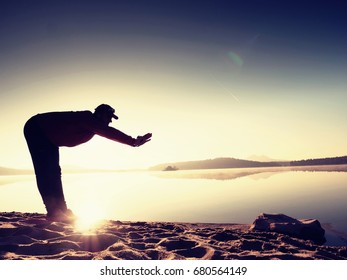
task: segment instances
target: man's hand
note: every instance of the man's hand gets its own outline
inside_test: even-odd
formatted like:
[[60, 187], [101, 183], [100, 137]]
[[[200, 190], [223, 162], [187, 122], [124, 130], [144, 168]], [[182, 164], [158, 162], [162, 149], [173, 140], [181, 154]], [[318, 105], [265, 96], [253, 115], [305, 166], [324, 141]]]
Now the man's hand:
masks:
[[135, 147], [141, 146], [142, 145], [151, 140], [152, 134], [150, 133], [148, 133], [142, 136], [138, 136], [135, 141], [134, 146]]

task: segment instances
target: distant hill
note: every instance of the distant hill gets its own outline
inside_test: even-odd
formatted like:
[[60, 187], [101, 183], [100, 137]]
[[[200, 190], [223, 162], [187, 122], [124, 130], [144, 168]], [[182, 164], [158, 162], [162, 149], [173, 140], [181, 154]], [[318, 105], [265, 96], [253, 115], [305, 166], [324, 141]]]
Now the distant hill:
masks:
[[340, 157], [323, 158], [315, 159], [308, 159], [304, 160], [292, 161], [290, 163], [291, 166], [300, 166], [319, 165], [334, 165], [347, 164], [347, 156], [342, 156]]
[[294, 166], [322, 165], [332, 165], [347, 164], [347, 156], [340, 157], [327, 158], [311, 159], [302, 160], [294, 161], [275, 161], [267, 162], [246, 160], [231, 158], [220, 158], [204, 160], [169, 163], [160, 164], [149, 168], [149, 170], [157, 171], [162, 170], [171, 170], [170, 167], [174, 167], [174, 170], [181, 170], [204, 169], [212, 169], [235, 168], [242, 168], [265, 167]]
[[246, 160], [262, 162], [278, 162], [283, 160], [275, 159], [271, 158], [265, 155], [252, 155], [247, 158], [246, 159]]
[[10, 168], [0, 167], [0, 175], [21, 175], [34, 174], [33, 170], [16, 169]]
[[151, 167], [150, 170], [164, 170], [168, 168], [168, 166], [173, 166], [177, 169], [181, 170], [202, 169], [210, 169], [233, 168], [239, 168], [262, 167], [267, 167], [282, 166], [289, 165], [289, 162], [263, 162], [246, 160], [231, 158], [215, 158], [217, 159], [212, 159], [197, 161], [178, 162], [174, 163], [169, 163], [161, 164]]
[[[85, 173], [104, 172], [114, 172], [114, 170], [93, 169], [91, 169], [75, 166], [62, 166], [63, 173]], [[29, 175], [34, 174], [34, 170], [18, 169], [2, 167], [0, 167], [0, 176], [9, 175]]]

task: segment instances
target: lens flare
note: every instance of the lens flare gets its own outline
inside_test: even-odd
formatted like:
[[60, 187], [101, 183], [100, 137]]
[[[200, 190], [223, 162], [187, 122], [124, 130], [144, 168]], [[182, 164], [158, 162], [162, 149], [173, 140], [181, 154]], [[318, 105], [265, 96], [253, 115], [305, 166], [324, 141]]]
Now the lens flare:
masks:
[[227, 54], [227, 55], [231, 60], [232, 62], [241, 67], [242, 65], [243, 67], [244, 62], [242, 58], [234, 52], [233, 51], [229, 51]]

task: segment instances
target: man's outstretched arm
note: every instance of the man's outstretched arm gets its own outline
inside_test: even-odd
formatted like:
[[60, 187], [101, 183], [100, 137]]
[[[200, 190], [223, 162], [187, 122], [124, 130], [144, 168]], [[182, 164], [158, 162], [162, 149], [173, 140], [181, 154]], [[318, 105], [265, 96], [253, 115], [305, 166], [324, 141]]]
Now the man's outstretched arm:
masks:
[[119, 130], [112, 127], [107, 126], [105, 127], [100, 127], [95, 129], [96, 134], [114, 141], [135, 147], [141, 146], [142, 145], [151, 140], [152, 134], [148, 133], [142, 136], [138, 136], [136, 139], [126, 134]]

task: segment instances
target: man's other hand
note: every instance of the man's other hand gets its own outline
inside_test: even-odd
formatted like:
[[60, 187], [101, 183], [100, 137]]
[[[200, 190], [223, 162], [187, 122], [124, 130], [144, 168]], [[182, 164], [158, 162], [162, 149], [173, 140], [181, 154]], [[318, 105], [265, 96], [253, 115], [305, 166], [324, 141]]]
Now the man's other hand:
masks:
[[150, 133], [148, 133], [142, 136], [138, 136], [135, 141], [134, 146], [137, 147], [142, 145], [151, 140], [152, 134]]

